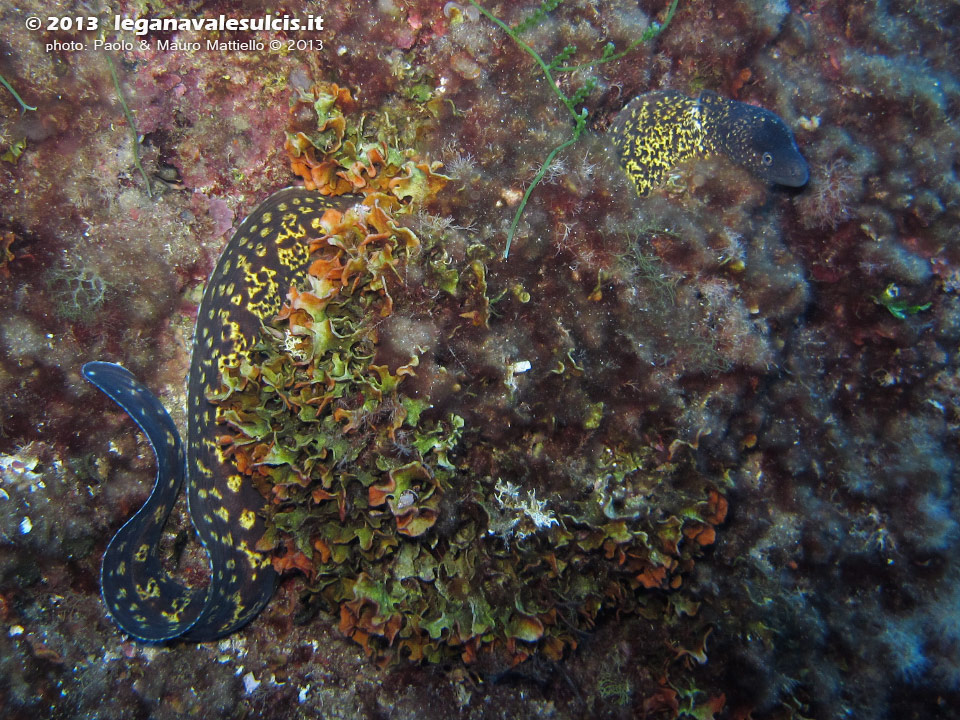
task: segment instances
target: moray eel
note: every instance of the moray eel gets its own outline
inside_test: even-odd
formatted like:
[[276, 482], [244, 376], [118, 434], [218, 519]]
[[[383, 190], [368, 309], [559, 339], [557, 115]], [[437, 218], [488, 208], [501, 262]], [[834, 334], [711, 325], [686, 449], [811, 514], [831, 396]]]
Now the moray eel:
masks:
[[[343, 207], [315, 192], [292, 187], [273, 194], [244, 221], [223, 252], [207, 284], [199, 309], [188, 381], [188, 424], [186, 452], [174, 423], [157, 397], [120, 365], [95, 361], [83, 365], [83, 375], [127, 412], [148, 438], [158, 462], [154, 489], [145, 504], [113, 537], [104, 555], [101, 573], [102, 596], [110, 615], [123, 631], [144, 641], [160, 642], [177, 638], [202, 641], [218, 638], [246, 624], [264, 607], [274, 592], [277, 577], [268, 557], [254, 550], [265, 529], [259, 513], [266, 501], [255, 488], [243, 483], [220, 448], [217, 408], [207, 400], [207, 393], [219, 390], [222, 367], [239, 365], [257, 339], [263, 321], [276, 314], [289, 287], [303, 279], [309, 258], [308, 241], [323, 234], [320, 223], [324, 210]], [[189, 514], [209, 558], [211, 583], [205, 588], [190, 588], [165, 571], [158, 552], [162, 531], [185, 479], [187, 487]]]
[[799, 187], [808, 183], [809, 170], [791, 131], [777, 115], [765, 109], [722, 97], [711, 91], [703, 91], [695, 100], [671, 89], [646, 93], [635, 98], [617, 115], [610, 130], [622, 166], [635, 185], [638, 193], [643, 196], [659, 185], [668, 171], [682, 161], [712, 154], [723, 154], [761, 179], [786, 186]]

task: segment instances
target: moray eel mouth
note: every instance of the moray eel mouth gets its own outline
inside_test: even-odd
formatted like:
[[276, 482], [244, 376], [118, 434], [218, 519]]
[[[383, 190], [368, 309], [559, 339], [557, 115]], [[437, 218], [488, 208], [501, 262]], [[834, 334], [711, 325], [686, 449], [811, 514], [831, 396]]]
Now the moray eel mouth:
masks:
[[779, 163], [777, 167], [771, 169], [769, 179], [774, 183], [789, 187], [798, 188], [805, 186], [809, 180], [809, 168], [804, 158], [797, 152], [795, 158], [788, 159]]

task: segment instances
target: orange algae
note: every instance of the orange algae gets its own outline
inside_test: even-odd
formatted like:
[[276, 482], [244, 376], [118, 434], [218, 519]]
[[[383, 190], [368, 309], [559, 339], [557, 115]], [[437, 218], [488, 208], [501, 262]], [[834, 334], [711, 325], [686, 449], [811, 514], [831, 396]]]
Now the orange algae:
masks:
[[437, 161], [429, 162], [408, 157], [390, 149], [384, 140], [344, 139], [349, 128], [344, 113], [352, 110], [353, 100], [348, 91], [332, 83], [318, 83], [308, 93], [301, 96], [291, 109], [293, 113], [300, 104], [311, 104], [316, 109], [321, 106], [317, 129], [311, 135], [303, 131], [288, 132], [284, 147], [290, 160], [292, 172], [303, 179], [306, 188], [328, 196], [337, 196], [349, 193], [363, 194], [386, 193], [403, 202], [411, 200], [422, 203], [441, 191], [449, 178], [436, 172], [442, 165]]
[[[627, 451], [611, 442], [611, 465], [598, 462], [588, 486], [599, 487], [612, 477], [644, 487], [672, 476], [685, 479], [676, 489], [664, 485], [667, 510], [658, 522], [646, 522], [644, 512], [619, 517], [597, 499], [552, 498], [549, 503], [509, 482], [474, 472], [470, 457], [485, 456], [480, 466], [516, 467], [530, 448], [493, 445], [461, 418], [482, 400], [483, 380], [450, 403], [410, 390], [424, 368], [419, 347], [408, 357], [383, 360], [380, 327], [397, 314], [414, 319], [422, 309], [419, 282], [431, 282], [431, 264], [443, 246], [427, 245], [403, 221], [403, 215], [430, 202], [448, 181], [436, 163], [390, 149], [395, 144], [363, 139], [344, 114], [353, 99], [339, 88], [319, 85], [310, 96], [327, 98], [316, 136], [300, 131], [286, 137], [292, 169], [321, 194], [357, 193], [359, 202], [350, 209], [325, 211], [309, 241], [309, 271], [265, 330], [249, 366], [225, 369], [218, 404], [240, 421], [222, 439], [223, 451], [268, 499], [267, 530], [257, 549], [273, 552], [277, 571], [303, 573], [308, 592], [339, 619], [339, 629], [382, 666], [399, 660], [520, 663], [538, 652], [555, 661], [578, 646], [578, 632], [591, 627], [604, 609], [649, 614], [656, 603], [673, 612], [662, 597], [677, 592], [727, 510], [722, 494], [692, 470], [681, 447]], [[494, 317], [488, 291], [486, 257], [476, 252], [456, 265], [442, 265], [445, 294], [431, 296], [431, 312], [454, 323], [442, 332], [488, 334]], [[569, 373], [571, 382], [579, 382], [583, 373]]]
[[15, 255], [10, 249], [16, 238], [13, 232], [8, 231], [0, 235], [0, 277], [10, 277], [9, 264], [15, 259]]

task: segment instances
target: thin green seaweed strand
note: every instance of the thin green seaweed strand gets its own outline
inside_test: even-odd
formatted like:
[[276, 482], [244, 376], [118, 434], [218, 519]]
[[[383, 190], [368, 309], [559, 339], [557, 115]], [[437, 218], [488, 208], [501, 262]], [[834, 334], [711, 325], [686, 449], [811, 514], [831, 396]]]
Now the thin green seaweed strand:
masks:
[[518, 37], [513, 29], [474, 0], [469, 0], [481, 13], [505, 32], [526, 52], [535, 60], [550, 83], [554, 91], [565, 107], [569, 110], [576, 120], [579, 116], [570, 100], [560, 88], [554, 79], [549, 66], [534, 49]]
[[17, 92], [7, 80], [0, 74], [0, 83], [10, 92], [21, 107], [21, 113], [25, 113], [27, 111], [36, 111], [37, 107], [27, 105]]
[[109, 66], [116, 92], [132, 135], [133, 144], [134, 162], [136, 168], [138, 169], [144, 180], [148, 197], [152, 198], [151, 186], [147, 175], [141, 164], [139, 150], [140, 142], [138, 133], [135, 125], [133, 116], [124, 98], [115, 65], [109, 55], [105, 55]]
[[[542, 164], [540, 169], [525, 192], [512, 221], [503, 255], [504, 260], [508, 258], [514, 236], [524, 209], [534, 189], [544, 176], [552, 162], [559, 153], [576, 142], [585, 130], [588, 111], [584, 106], [578, 114], [576, 108], [576, 102], [565, 94], [554, 79], [552, 70], [568, 71], [599, 64], [621, 58], [638, 45], [660, 34], [673, 18], [679, 0], [672, 0], [663, 24], [654, 23], [640, 38], [619, 54], [608, 55], [610, 44], [600, 59], [591, 63], [568, 67], [557, 67], [553, 62], [549, 64], [529, 45], [519, 38], [517, 30], [512, 28], [474, 0], [468, 1], [488, 19], [502, 29], [515, 43], [535, 60], [561, 102], [571, 114], [574, 120], [573, 134], [570, 138], [550, 152]], [[537, 18], [538, 22], [560, 3], [544, 2], [538, 12], [543, 16]], [[517, 27], [522, 30], [530, 27], [521, 22]]]
[[564, 149], [577, 141], [585, 128], [587, 115], [586, 107], [578, 114], [573, 103], [559, 87], [554, 79], [549, 66], [534, 49], [519, 38], [513, 29], [479, 4], [474, 0], [469, 0], [481, 13], [505, 32], [526, 52], [536, 61], [558, 97], [573, 117], [575, 122], [573, 134], [569, 139], [551, 151], [541, 166], [540, 170], [526, 190], [511, 224], [503, 256], [504, 260], [508, 258], [513, 239], [522, 213], [533, 190], [542, 179], [554, 158]]
[[631, 43], [622, 51], [618, 53], [613, 53], [613, 43], [608, 43], [605, 47], [603, 55], [596, 60], [571, 66], [565, 66], [553, 67], [558, 72], [571, 72], [592, 67], [621, 59], [637, 47], [655, 38], [665, 30], [672, 20], [680, 0], [672, 0], [665, 17], [663, 23], [653, 22], [639, 38]]
[[513, 28], [514, 32], [518, 34], [522, 33], [534, 27], [544, 20], [549, 14], [558, 7], [563, 0], [543, 0], [539, 8], [530, 14]]

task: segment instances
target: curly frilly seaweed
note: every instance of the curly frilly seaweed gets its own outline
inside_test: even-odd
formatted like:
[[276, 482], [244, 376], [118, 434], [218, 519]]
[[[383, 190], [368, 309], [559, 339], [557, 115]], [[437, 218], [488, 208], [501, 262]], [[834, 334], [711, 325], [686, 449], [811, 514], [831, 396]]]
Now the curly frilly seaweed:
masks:
[[319, 83], [308, 93], [302, 93], [294, 105], [311, 104], [317, 116], [317, 129], [312, 135], [302, 131], [288, 132], [285, 144], [293, 172], [304, 180], [306, 188], [327, 195], [388, 193], [401, 201], [425, 202], [439, 192], [450, 178], [436, 173], [440, 166], [439, 162], [417, 161], [394, 150], [382, 139], [368, 141], [362, 140], [360, 127], [349, 124], [344, 113], [349, 111], [354, 103], [350, 92], [332, 83]]
[[[311, 143], [296, 155], [320, 191], [335, 194], [345, 187], [366, 197], [347, 212], [327, 211], [321, 218], [306, 279], [292, 290], [274, 322], [265, 327], [249, 363], [223, 368], [221, 389], [210, 396], [226, 429], [220, 441], [224, 452], [269, 501], [266, 532], [257, 549], [273, 552], [277, 570], [303, 572], [309, 592], [339, 620], [339, 629], [383, 665], [400, 660], [518, 663], [538, 652], [559, 660], [605, 609], [669, 616], [672, 607], [696, 605], [691, 601], [669, 603], [726, 516], [726, 500], [681, 451], [675, 456], [661, 440], [652, 444], [601, 433], [604, 403], [594, 397], [580, 431], [607, 449], [574, 465], [558, 451], [559, 439], [533, 435], [497, 442], [471, 422], [490, 387], [480, 372], [441, 397], [433, 395], [417, 373], [454, 374], [437, 366], [437, 355], [415, 345], [403, 356], [385, 351], [382, 327], [399, 316], [410, 322], [423, 310], [423, 285], [433, 283], [430, 313], [450, 324], [439, 335], [492, 332], [483, 254], [445, 263], [443, 275], [436, 272], [438, 247], [424, 250], [418, 237], [400, 221], [401, 214], [430, 201], [446, 182], [436, 166], [410, 155], [401, 163], [391, 161], [385, 146], [341, 139], [328, 152]], [[524, 469], [544, 455], [580, 489], [560, 492]], [[322, 128], [350, 95], [330, 90]], [[549, 382], [580, 383], [580, 373], [568, 373]], [[497, 477], [476, 468], [503, 468]]]
[[[614, 509], [598, 500], [538, 500], [534, 491], [523, 495], [519, 486], [475, 476], [458, 456], [467, 428], [461, 415], [404, 392], [406, 380], [416, 374], [419, 359], [416, 355], [395, 369], [378, 363], [377, 319], [407, 308], [399, 279], [412, 259], [416, 239], [387, 219], [381, 233], [370, 218], [386, 212], [372, 195], [372, 208], [348, 212], [330, 224], [338, 231], [316, 243], [315, 258], [305, 287], [295, 290], [258, 347], [258, 365], [224, 369], [222, 392], [213, 398], [232, 433], [222, 438], [224, 450], [270, 500], [268, 531], [258, 547], [276, 551], [276, 568], [305, 572], [309, 586], [340, 619], [340, 629], [384, 664], [401, 657], [438, 662], [455, 658], [472, 663], [483, 653], [497, 653], [509, 663], [520, 662], [538, 649], [553, 659], [577, 645], [577, 629], [590, 627], [603, 607], [638, 610], [647, 603], [643, 591], [677, 589], [703, 547], [715, 541], [714, 526], [724, 520], [726, 502], [716, 490], [655, 521], [637, 508]], [[610, 461], [592, 468], [598, 479], [618, 473], [672, 476], [681, 465], [618, 450]]]

